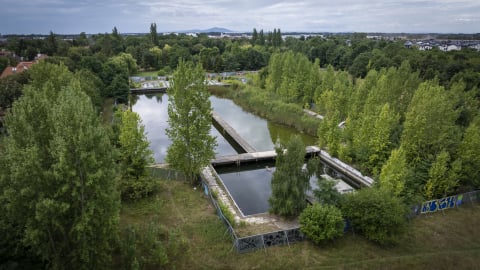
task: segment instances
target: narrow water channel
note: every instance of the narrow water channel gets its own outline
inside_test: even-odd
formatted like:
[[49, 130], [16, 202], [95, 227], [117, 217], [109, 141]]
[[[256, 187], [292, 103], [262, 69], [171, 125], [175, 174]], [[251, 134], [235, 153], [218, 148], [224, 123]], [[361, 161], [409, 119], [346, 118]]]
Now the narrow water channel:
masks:
[[300, 133], [293, 128], [273, 123], [244, 110], [229, 99], [220, 98], [212, 95], [210, 98], [212, 104], [213, 110], [236, 130], [239, 135], [243, 137], [246, 141], [258, 151], [266, 151], [273, 150], [275, 142], [279, 139], [282, 141], [287, 141], [291, 135], [296, 134], [300, 135], [305, 146], [314, 145], [316, 141], [315, 137]]
[[[169, 126], [168, 121], [168, 94], [157, 93], [159, 94], [149, 94], [135, 95], [132, 101], [132, 110], [138, 113], [142, 121], [145, 126], [145, 130], [147, 134], [147, 138], [150, 142], [150, 147], [153, 151], [155, 160], [158, 163], [164, 163], [168, 147], [171, 143], [165, 131]], [[215, 150], [216, 155], [220, 156], [223, 155], [230, 155], [237, 154], [237, 152], [212, 125], [211, 131], [211, 135], [215, 136], [218, 144]]]
[[[231, 100], [210, 96], [213, 110], [223, 118], [228, 123], [251, 145], [258, 151], [264, 151], [273, 150], [275, 141], [279, 138], [280, 140], [285, 141], [293, 134], [299, 134], [295, 129], [284, 126], [271, 123], [264, 119], [245, 111]], [[154, 153], [154, 158], [157, 163], [165, 162], [167, 149], [171, 142], [166, 135], [165, 129], [168, 128], [168, 95], [163, 93], [149, 94], [132, 95], [132, 110], [138, 113], [145, 127], [147, 134], [147, 138], [150, 142], [150, 147]], [[237, 152], [212, 125], [211, 134], [216, 137], [218, 146], [215, 149], [216, 156], [220, 156], [237, 154]], [[315, 138], [304, 134], [300, 134], [303, 141], [306, 146], [315, 144]]]

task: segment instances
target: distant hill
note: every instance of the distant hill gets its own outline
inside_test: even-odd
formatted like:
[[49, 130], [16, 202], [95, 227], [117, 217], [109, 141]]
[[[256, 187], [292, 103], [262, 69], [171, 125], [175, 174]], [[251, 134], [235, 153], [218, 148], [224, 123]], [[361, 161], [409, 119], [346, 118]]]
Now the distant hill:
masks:
[[202, 30], [198, 29], [187, 30], [179, 31], [177, 32], [184, 33], [221, 33], [227, 33], [236, 32], [229, 29], [218, 27], [215, 27], [211, 28]]

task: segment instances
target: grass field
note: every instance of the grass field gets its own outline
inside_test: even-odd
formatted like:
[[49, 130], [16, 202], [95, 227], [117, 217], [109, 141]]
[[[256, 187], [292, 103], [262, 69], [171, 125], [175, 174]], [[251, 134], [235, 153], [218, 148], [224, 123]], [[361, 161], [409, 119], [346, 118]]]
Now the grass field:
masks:
[[386, 248], [370, 243], [358, 235], [348, 234], [334, 242], [319, 247], [307, 241], [289, 246], [281, 246], [244, 254], [237, 254], [223, 224], [215, 214], [213, 207], [199, 188], [195, 190], [187, 183], [175, 181], [160, 181], [158, 193], [137, 202], [123, 204], [121, 214], [121, 226], [125, 227], [134, 224], [140, 225], [155, 220], [157, 225], [175, 231], [183, 240], [182, 251], [170, 257], [166, 269], [479, 269], [480, 265], [480, 206], [466, 207], [419, 217], [413, 220], [410, 225], [410, 230], [398, 246]]
[[135, 74], [134, 76], [144, 77], [153, 76], [158, 76], [158, 70], [153, 70], [155, 71], [142, 71]]

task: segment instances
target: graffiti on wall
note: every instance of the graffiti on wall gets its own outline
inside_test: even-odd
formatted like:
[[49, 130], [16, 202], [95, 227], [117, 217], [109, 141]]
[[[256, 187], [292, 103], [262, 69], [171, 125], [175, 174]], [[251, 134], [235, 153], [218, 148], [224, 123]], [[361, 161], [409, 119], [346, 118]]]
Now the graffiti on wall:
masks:
[[444, 210], [449, 208], [453, 208], [462, 204], [463, 200], [463, 194], [459, 195], [456, 195], [443, 198], [434, 200], [428, 201], [422, 204], [421, 211], [422, 214], [427, 213], [431, 213], [435, 212], [439, 210]]

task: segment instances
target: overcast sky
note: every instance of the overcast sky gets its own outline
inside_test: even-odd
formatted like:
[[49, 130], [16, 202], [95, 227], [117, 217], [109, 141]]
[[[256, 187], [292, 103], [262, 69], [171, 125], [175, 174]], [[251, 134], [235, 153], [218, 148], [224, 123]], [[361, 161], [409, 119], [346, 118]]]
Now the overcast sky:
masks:
[[0, 0], [0, 34], [45, 34], [51, 31], [58, 34], [99, 33], [110, 32], [115, 25], [120, 33], [149, 32], [150, 23], [156, 22], [158, 32], [163, 32], [193, 29], [205, 29], [213, 27], [223, 27], [236, 31], [250, 31], [254, 28], [271, 31], [275, 28], [280, 28], [282, 32], [297, 31], [326, 32], [403, 32], [419, 33], [426, 32], [451, 33], [480, 33], [480, 0], [302, 0], [271, 1], [265, 0], [242, 1], [237, 0], [74, 0]]

